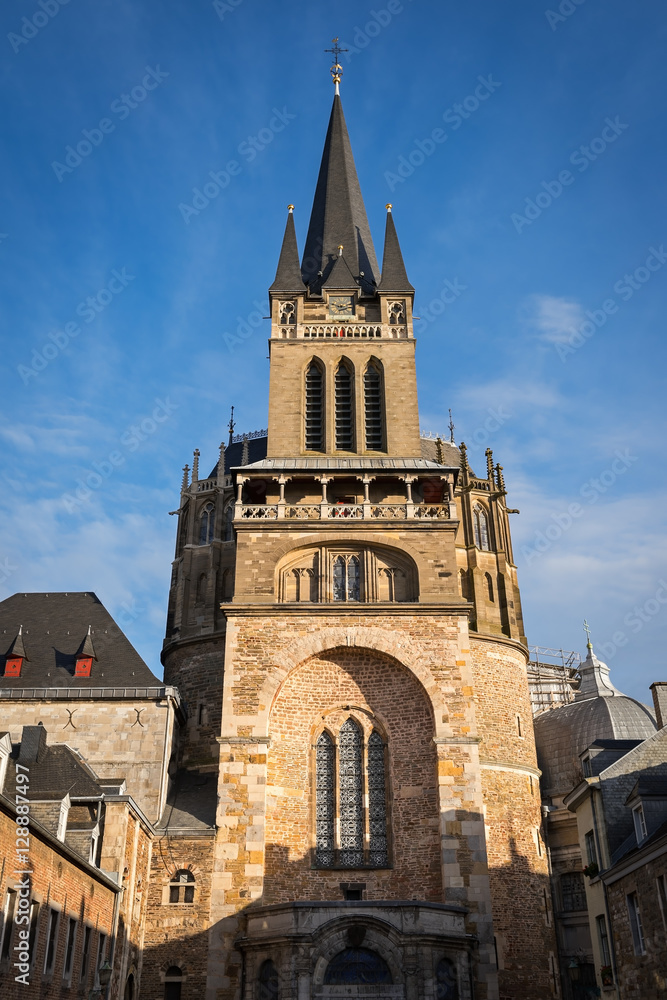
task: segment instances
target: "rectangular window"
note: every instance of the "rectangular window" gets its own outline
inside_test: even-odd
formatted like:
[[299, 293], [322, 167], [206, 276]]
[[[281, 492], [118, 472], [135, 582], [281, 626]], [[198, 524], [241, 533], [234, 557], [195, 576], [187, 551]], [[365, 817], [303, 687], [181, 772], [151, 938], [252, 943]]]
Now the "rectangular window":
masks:
[[53, 909], [49, 909], [49, 915], [45, 958], [43, 971], [46, 976], [52, 974], [55, 960], [60, 913]]
[[582, 768], [584, 777], [592, 777], [592, 765], [590, 757], [585, 757], [582, 761]]
[[68, 921], [67, 938], [66, 944], [65, 959], [63, 971], [63, 977], [67, 982], [71, 981], [73, 964], [74, 951], [76, 939], [77, 923], [75, 919], [70, 917]]
[[607, 930], [605, 915], [599, 915], [596, 918], [601, 957], [601, 965], [606, 966], [611, 965], [611, 960]]
[[30, 966], [33, 967], [35, 962], [36, 952], [37, 936], [39, 921], [40, 904], [33, 900], [31, 904], [30, 916], [29, 943]]
[[15, 911], [17, 896], [15, 889], [8, 889], [4, 913], [4, 918], [1, 950], [0, 955], [1, 961], [9, 960], [13, 932]]
[[633, 940], [634, 949], [635, 955], [641, 955], [645, 954], [645, 947], [642, 922], [637, 893], [634, 892], [627, 895], [627, 902], [629, 917]]
[[667, 875], [661, 874], [656, 880], [657, 889], [661, 912], [663, 924], [667, 931]]
[[587, 910], [585, 890], [583, 876], [582, 872], [568, 872], [560, 876], [562, 910], [567, 912], [572, 911]]
[[86, 926], [84, 930], [84, 934], [81, 959], [80, 981], [84, 985], [87, 979], [90, 956], [90, 948], [92, 929], [90, 926]]
[[591, 830], [585, 834], [585, 852], [588, 865], [598, 864], [597, 852], [596, 850], [594, 832]]
[[104, 956], [106, 944], [106, 935], [101, 933], [100, 932], [98, 941], [97, 956], [95, 967], [95, 989], [99, 988], [100, 984], [99, 979], [99, 971], [104, 963]]
[[641, 803], [633, 809], [633, 816], [636, 836], [638, 845], [647, 837], [647, 830], [643, 807]]

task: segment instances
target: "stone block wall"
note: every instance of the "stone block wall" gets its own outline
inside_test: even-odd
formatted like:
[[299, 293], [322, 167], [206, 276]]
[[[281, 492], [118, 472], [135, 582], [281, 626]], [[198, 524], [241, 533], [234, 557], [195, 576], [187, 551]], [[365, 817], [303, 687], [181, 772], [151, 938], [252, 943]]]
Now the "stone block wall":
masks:
[[[619, 989], [622, 1000], [662, 1000], [667, 994], [667, 969], [665, 965], [667, 946], [666, 914], [662, 913], [659, 900], [656, 879], [660, 876], [667, 877], [667, 851], [663, 845], [661, 856], [649, 861], [623, 877], [607, 885], [607, 894], [615, 947]], [[637, 955], [634, 949], [627, 904], [627, 894], [637, 892], [644, 936], [646, 954]]]

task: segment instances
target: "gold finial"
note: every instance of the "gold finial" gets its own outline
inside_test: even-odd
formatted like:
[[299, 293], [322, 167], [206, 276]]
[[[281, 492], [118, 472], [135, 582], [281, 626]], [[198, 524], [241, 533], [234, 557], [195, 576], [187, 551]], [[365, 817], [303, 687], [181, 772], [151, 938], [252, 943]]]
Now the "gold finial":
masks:
[[393, 206], [391, 203], [387, 203], [386, 206], [386, 210], [391, 213]]
[[338, 256], [341, 257], [344, 248], [342, 244], [339, 244], [337, 248], [338, 250]]
[[286, 207], [288, 207], [288, 211], [291, 215], [293, 213], [294, 209], [295, 206], [292, 204], [290, 204]]
[[332, 38], [333, 48], [325, 50], [327, 52], [331, 52], [334, 56], [334, 61], [330, 69], [331, 76], [335, 86], [335, 91], [336, 95], [340, 95], [339, 87], [343, 71], [342, 67], [339, 61], [339, 54], [350, 50], [340, 48], [338, 44], [339, 37]]

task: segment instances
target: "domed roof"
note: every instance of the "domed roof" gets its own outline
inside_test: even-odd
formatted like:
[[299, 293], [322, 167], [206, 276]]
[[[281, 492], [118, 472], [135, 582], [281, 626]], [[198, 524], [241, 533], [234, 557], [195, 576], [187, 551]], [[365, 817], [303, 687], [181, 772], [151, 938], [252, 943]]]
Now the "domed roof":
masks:
[[564, 795], [581, 780], [580, 753], [597, 739], [644, 740], [655, 733], [656, 725], [650, 710], [643, 704], [625, 695], [614, 687], [609, 678], [609, 667], [596, 657], [589, 642], [587, 657], [581, 668], [581, 683], [573, 702], [538, 715], [534, 720], [534, 725], [538, 763], [543, 775], [542, 780], [543, 793], [549, 795]]

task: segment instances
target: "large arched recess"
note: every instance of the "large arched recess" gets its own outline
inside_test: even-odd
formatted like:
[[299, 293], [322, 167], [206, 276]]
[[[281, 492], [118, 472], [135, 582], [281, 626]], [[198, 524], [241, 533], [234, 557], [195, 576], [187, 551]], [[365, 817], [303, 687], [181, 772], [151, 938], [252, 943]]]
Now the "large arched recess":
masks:
[[[269, 714], [269, 738], [266, 801], [266, 847], [263, 902], [268, 903], [285, 902], [295, 899], [342, 899], [341, 882], [364, 882], [366, 899], [418, 899], [443, 902], [440, 850], [438, 782], [433, 705], [426, 691], [413, 672], [392, 657], [370, 647], [345, 645], [322, 650], [301, 662], [288, 673], [274, 697]], [[314, 743], [323, 729], [335, 734], [349, 715], [362, 722], [366, 732], [378, 728], [387, 744], [387, 786], [391, 868], [315, 869], [313, 865], [315, 805], [314, 782]]]

